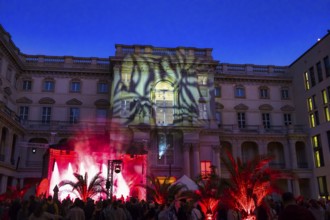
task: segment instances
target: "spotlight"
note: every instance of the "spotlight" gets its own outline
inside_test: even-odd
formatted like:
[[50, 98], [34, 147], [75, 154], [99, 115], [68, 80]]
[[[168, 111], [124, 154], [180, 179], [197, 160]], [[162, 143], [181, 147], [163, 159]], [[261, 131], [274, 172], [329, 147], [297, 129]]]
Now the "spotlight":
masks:
[[35, 154], [36, 152], [36, 148], [32, 148], [32, 153]]

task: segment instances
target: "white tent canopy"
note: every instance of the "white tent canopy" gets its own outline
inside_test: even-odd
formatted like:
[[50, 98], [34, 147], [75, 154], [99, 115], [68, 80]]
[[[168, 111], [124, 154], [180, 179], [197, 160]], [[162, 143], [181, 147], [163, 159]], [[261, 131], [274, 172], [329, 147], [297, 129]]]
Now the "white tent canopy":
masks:
[[173, 185], [176, 184], [181, 184], [186, 186], [188, 190], [197, 190], [198, 188], [197, 184], [187, 176], [185, 175], [182, 176], [182, 177], [177, 180], [177, 181], [173, 183]]

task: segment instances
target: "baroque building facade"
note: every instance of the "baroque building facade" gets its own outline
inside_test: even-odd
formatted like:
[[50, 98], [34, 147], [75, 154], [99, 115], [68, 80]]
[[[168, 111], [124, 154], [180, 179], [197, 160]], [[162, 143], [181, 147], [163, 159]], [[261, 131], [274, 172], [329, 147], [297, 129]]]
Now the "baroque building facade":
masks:
[[[319, 126], [310, 127], [309, 117], [316, 109], [307, 110], [306, 103], [314, 93], [325, 94], [329, 100], [329, 62], [324, 58], [329, 56], [329, 35], [325, 36], [320, 42], [290, 66], [253, 65], [220, 63], [212, 57], [212, 49], [187, 47], [165, 48], [146, 45], [115, 45], [116, 53], [108, 58], [40, 55], [28, 55], [21, 52], [12, 41], [9, 34], [0, 26], [1, 119], [0, 148], [0, 193], [5, 192], [8, 186], [21, 186], [39, 181], [45, 174], [44, 155], [51, 146], [68, 146], [78, 132], [84, 132], [83, 138], [98, 135], [106, 135], [109, 141], [109, 151], [115, 150], [115, 158], [132, 151], [138, 155], [142, 148], [147, 154], [147, 163], [146, 172], [159, 177], [170, 176], [177, 178], [186, 175], [193, 179], [198, 175], [210, 172], [210, 165], [214, 166], [219, 175], [228, 179], [228, 173], [220, 160], [228, 151], [245, 162], [258, 154], [272, 154], [275, 158], [270, 165], [275, 168], [292, 171], [297, 177], [292, 180], [283, 179], [278, 181], [281, 188], [306, 197], [328, 196], [330, 177], [325, 171], [329, 166], [329, 138], [329, 120], [322, 118]], [[310, 70], [305, 68], [304, 60], [308, 60], [317, 69], [320, 64], [324, 74], [322, 83], [306, 90], [303, 79]], [[320, 157], [320, 146], [324, 146], [322, 167], [315, 159]], [[327, 109], [329, 101], [317, 104], [320, 108]], [[316, 146], [315, 141], [316, 135], [320, 135]], [[322, 50], [322, 54], [313, 51]]]

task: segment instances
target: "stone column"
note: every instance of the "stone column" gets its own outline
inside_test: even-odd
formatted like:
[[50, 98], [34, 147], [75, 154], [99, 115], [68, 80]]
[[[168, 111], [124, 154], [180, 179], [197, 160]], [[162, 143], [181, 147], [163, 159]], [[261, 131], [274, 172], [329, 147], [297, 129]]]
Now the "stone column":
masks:
[[0, 194], [5, 193], [7, 189], [8, 176], [4, 175], [2, 175], [0, 181]]
[[212, 146], [214, 154], [214, 164], [216, 168], [216, 172], [218, 176], [219, 175], [220, 177], [221, 171], [221, 167], [220, 152], [221, 146]]
[[292, 182], [293, 180], [292, 184], [293, 182], [293, 191], [292, 191], [295, 196], [297, 196], [301, 195], [300, 192], [299, 179], [293, 179]]
[[290, 156], [289, 160], [291, 161], [290, 165], [292, 169], [297, 169], [297, 158], [295, 144], [296, 141], [291, 139], [289, 139], [289, 144], [288, 142], [290, 151]]
[[191, 144], [189, 143], [185, 143], [183, 147], [183, 153], [184, 165], [183, 169], [184, 175], [185, 175], [189, 177], [191, 177], [190, 168], [190, 152]]
[[193, 149], [193, 163], [194, 161], [193, 166], [193, 174], [192, 178], [194, 178], [198, 176], [199, 174], [200, 176], [200, 158], [199, 145], [198, 143], [194, 143], [193, 145], [192, 143]]
[[7, 138], [6, 136], [5, 151], [5, 161], [6, 163], [10, 163], [11, 155], [12, 148], [13, 138], [13, 133], [12, 131], [8, 129]]
[[22, 188], [23, 188], [24, 184], [24, 178], [19, 178], [19, 187]]

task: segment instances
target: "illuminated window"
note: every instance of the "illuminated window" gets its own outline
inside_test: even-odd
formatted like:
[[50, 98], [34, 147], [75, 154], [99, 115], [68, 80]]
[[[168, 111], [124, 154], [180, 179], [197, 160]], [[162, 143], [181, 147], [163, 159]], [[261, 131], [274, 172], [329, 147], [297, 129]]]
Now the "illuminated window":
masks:
[[104, 82], [99, 82], [97, 85], [97, 92], [100, 93], [108, 93], [109, 89], [109, 87], [108, 83]]
[[49, 124], [51, 119], [51, 107], [42, 107], [42, 123], [45, 124]]
[[266, 87], [260, 87], [259, 90], [259, 95], [261, 99], [268, 99], [269, 97], [269, 89]]
[[45, 81], [44, 79], [43, 86], [43, 91], [50, 92], [54, 91], [54, 86], [55, 84], [53, 79], [46, 79]]
[[215, 87], [214, 89], [215, 97], [221, 97], [221, 87]]
[[208, 103], [200, 102], [199, 105], [199, 119], [208, 119], [207, 104]]
[[264, 128], [268, 128], [268, 130], [271, 126], [270, 118], [270, 114], [268, 113], [262, 113], [262, 120]]
[[212, 167], [211, 161], [202, 161], [200, 162], [201, 168], [201, 175], [203, 178], [207, 178], [211, 173], [212, 172], [212, 168], [211, 165]]
[[201, 85], [207, 85], [208, 79], [207, 81], [207, 76], [199, 75], [197, 79], [198, 80], [198, 84]]
[[74, 124], [79, 122], [80, 114], [80, 109], [75, 107], [71, 108], [70, 109], [70, 116], [69, 120], [71, 124]]
[[326, 90], [322, 90], [322, 96], [323, 104], [328, 104], [328, 95]]
[[322, 82], [323, 80], [323, 76], [321, 62], [318, 62], [316, 65], [317, 72], [318, 78], [318, 82]]
[[131, 74], [129, 73], [122, 73], [121, 77], [123, 77], [121, 79], [123, 84], [127, 86], [130, 84], [131, 78]]
[[28, 120], [29, 108], [28, 106], [20, 106], [19, 110], [19, 114], [20, 120]]
[[323, 60], [325, 69], [326, 77], [330, 77], [330, 61], [328, 56], [325, 56]]
[[71, 81], [70, 86], [70, 92], [80, 92], [81, 86], [81, 82], [79, 81]]
[[305, 89], [308, 90], [310, 89], [310, 84], [309, 79], [308, 72], [305, 72], [304, 75]]
[[174, 163], [174, 156], [173, 139], [173, 135], [171, 134], [159, 133], [158, 136], [158, 147], [157, 164], [160, 165], [170, 165]]
[[324, 108], [324, 112], [326, 121], [329, 122], [330, 120], [330, 116], [329, 107], [328, 106]]
[[327, 189], [327, 185], [326, 176], [320, 176], [318, 177], [317, 178], [318, 185], [319, 191], [319, 196], [323, 198], [328, 199], [329, 193]]
[[310, 127], [313, 128], [315, 127], [315, 119], [314, 114], [310, 114], [310, 118], [309, 116], [310, 120]]
[[32, 81], [30, 80], [23, 80], [22, 89], [22, 90], [27, 91], [31, 91], [32, 87]]
[[207, 88], [202, 88], [201, 87], [200, 92], [201, 97], [208, 97], [208, 92], [209, 92]]
[[243, 112], [239, 112], [237, 113], [237, 117], [238, 127], [241, 128], [245, 128], [246, 124], [245, 117], [245, 113]]
[[130, 100], [124, 99], [125, 100], [121, 100], [121, 107], [120, 116], [124, 118], [127, 118], [130, 114], [130, 102], [131, 104]]
[[289, 113], [285, 113], [283, 114], [284, 118], [284, 125], [286, 125], [287, 126], [292, 124], [291, 114]]
[[311, 67], [309, 70], [310, 76], [310, 80], [312, 88], [314, 85], [315, 87], [316, 82], [315, 78], [314, 67]]
[[308, 105], [308, 110], [311, 111], [315, 109], [316, 109], [316, 99], [315, 101], [316, 98], [314, 94], [313, 96], [307, 99]]
[[238, 86], [236, 87], [235, 88], [235, 97], [238, 98], [245, 98], [245, 88], [242, 86]]
[[171, 124], [173, 124], [174, 118], [174, 107], [173, 109], [174, 101], [174, 95], [173, 88], [171, 84], [167, 82], [158, 82], [155, 88], [155, 102], [156, 110], [155, 108], [156, 116], [156, 121], [157, 125], [164, 126]]
[[320, 167], [324, 166], [323, 151], [322, 151], [320, 135], [316, 135], [312, 137], [312, 144], [314, 152], [314, 155], [315, 167]]
[[281, 88], [281, 98], [282, 100], [286, 100], [289, 99], [289, 89], [285, 87]]

